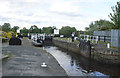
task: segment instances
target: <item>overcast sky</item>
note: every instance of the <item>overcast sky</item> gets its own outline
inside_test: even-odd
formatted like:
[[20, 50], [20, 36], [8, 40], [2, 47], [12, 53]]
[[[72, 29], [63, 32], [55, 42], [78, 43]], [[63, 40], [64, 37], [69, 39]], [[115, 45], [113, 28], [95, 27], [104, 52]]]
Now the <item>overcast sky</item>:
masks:
[[30, 28], [31, 25], [37, 25], [39, 28], [51, 26], [55, 26], [60, 29], [63, 26], [67, 26], [76, 27], [77, 30], [84, 30], [85, 27], [88, 27], [91, 22], [94, 21], [101, 19], [103, 19], [110, 20], [108, 16], [111, 11], [112, 13], [111, 6], [117, 5], [116, 4], [116, 2], [120, 0], [0, 0], [0, 25], [4, 25], [2, 24], [5, 23], [9, 22], [13, 28], [13, 26], [19, 26], [20, 28], [27, 27], [25, 28]]

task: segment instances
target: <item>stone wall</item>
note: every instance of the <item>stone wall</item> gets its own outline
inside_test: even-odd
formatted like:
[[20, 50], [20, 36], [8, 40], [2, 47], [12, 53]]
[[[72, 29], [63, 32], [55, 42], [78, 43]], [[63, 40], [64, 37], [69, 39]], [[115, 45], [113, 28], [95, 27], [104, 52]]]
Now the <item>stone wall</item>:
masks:
[[91, 53], [90, 55], [89, 49], [85, 48], [85, 46], [83, 46], [82, 50], [79, 46], [79, 43], [75, 43], [63, 41], [64, 40], [53, 39], [53, 44], [59, 47], [66, 49], [66, 50], [74, 52], [80, 54], [85, 57], [88, 58], [92, 58], [94, 60], [98, 61], [102, 63], [113, 64], [119, 64], [120, 66], [120, 51], [115, 49], [109, 49], [104, 47], [100, 47], [103, 45], [100, 46], [99, 44], [93, 44], [92, 47], [95, 47], [91, 49]]
[[66, 41], [61, 40], [53, 39], [53, 44], [59, 47], [66, 49], [66, 50], [74, 52], [80, 54], [85, 57], [87, 58], [91, 57], [89, 56], [90, 54], [89, 49], [86, 49], [89, 47], [85, 46], [87, 47], [83, 46], [82, 48], [79, 47], [79, 43], [66, 42]]
[[119, 64], [120, 66], [120, 51], [116, 49], [107, 48], [103, 47], [99, 47], [100, 45], [99, 44], [95, 44], [94, 46], [93, 44], [94, 49], [92, 49], [91, 54], [92, 52], [91, 57], [92, 59], [93, 57], [93, 59], [103, 63], [112, 64]]

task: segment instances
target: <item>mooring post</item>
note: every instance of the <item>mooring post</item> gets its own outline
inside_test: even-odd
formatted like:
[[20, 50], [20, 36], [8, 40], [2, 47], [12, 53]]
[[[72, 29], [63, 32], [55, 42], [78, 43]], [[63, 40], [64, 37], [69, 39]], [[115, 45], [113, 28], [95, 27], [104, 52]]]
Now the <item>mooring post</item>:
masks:
[[92, 57], [94, 60], [94, 47], [92, 45], [91, 49], [93, 54]]
[[84, 41], [86, 39], [84, 34]]
[[106, 40], [106, 36], [104, 36], [104, 43]]
[[94, 43], [94, 35], [92, 38], [92, 43]]
[[100, 36], [98, 36], [98, 41], [100, 41]]
[[88, 41], [88, 46], [89, 54], [89, 58], [91, 58], [91, 48], [90, 41]]

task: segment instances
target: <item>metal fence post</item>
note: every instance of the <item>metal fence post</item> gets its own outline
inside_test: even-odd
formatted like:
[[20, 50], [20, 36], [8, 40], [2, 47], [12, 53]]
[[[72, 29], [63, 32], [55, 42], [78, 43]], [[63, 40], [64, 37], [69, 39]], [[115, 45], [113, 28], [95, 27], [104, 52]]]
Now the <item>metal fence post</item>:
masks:
[[89, 56], [91, 59], [91, 48], [90, 41], [88, 41], [88, 46], [89, 50], [88, 48], [89, 52]]
[[100, 41], [100, 36], [98, 36], [98, 41]]
[[104, 36], [104, 43], [106, 40], [106, 36]]

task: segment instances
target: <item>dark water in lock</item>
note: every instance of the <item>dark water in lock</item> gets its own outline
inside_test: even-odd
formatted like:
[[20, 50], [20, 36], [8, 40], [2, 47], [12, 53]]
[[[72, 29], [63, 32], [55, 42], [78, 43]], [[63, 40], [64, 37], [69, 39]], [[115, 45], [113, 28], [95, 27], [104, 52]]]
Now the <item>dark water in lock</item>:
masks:
[[84, 57], [79, 54], [73, 53], [74, 52], [69, 52], [63, 49], [53, 46], [47, 46], [42, 48], [44, 49], [55, 57], [58, 62], [59, 62], [60, 66], [64, 67], [63, 68], [69, 76], [105, 76], [109, 78], [111, 77], [109, 76], [120, 76], [120, 70], [119, 66], [109, 65], [101, 64], [92, 60], [84, 58]]

